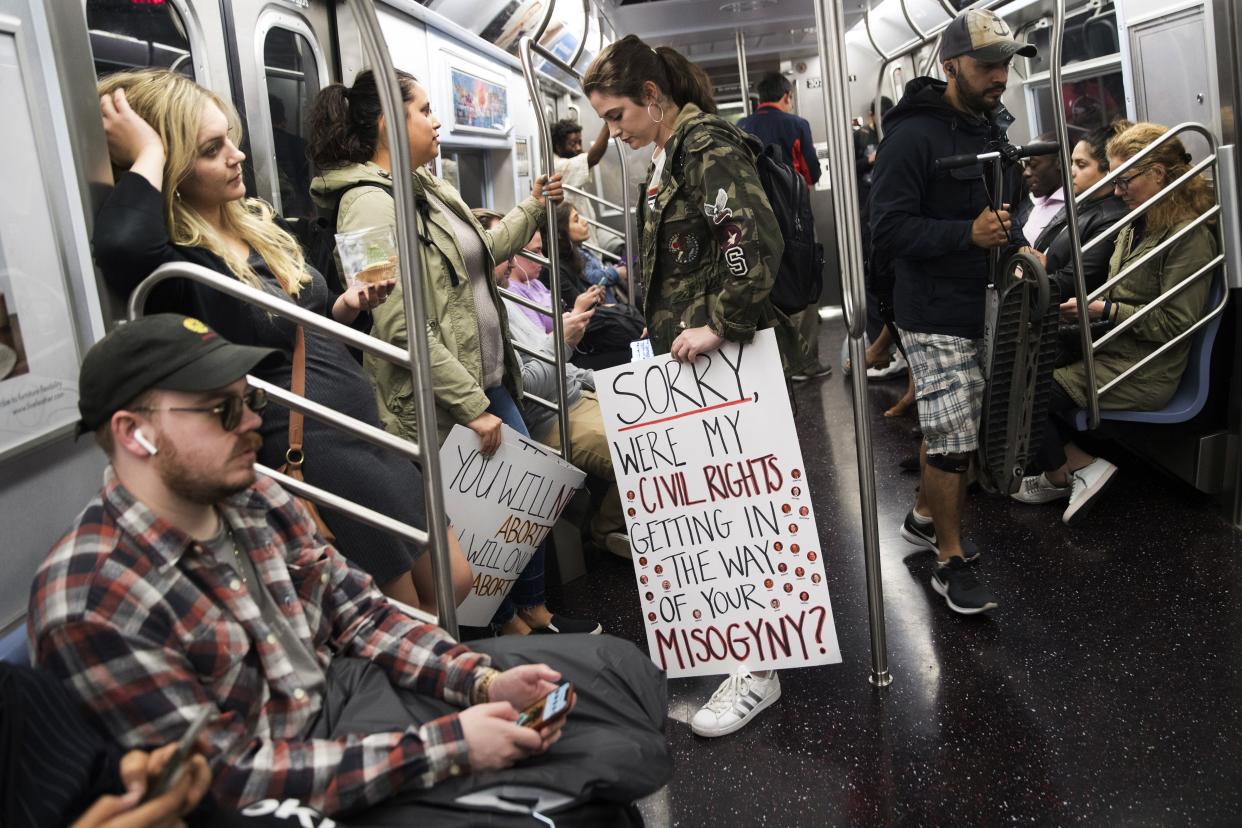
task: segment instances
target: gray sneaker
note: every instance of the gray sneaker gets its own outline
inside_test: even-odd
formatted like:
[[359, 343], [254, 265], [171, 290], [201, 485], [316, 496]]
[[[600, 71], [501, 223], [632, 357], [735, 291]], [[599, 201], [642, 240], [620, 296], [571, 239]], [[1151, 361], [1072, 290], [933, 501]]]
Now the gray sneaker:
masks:
[[1072, 485], [1058, 486], [1052, 483], [1045, 474], [1041, 474], [1024, 478], [1018, 491], [1009, 496], [1016, 501], [1028, 504], [1042, 504], [1071, 497]]

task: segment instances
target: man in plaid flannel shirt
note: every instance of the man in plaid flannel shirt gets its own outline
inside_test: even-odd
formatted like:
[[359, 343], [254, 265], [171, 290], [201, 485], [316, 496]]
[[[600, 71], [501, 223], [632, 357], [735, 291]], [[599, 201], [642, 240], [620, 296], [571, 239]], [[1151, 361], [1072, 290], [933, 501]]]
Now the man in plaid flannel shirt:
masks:
[[[264, 395], [246, 387], [245, 374], [276, 352], [229, 343], [197, 320], [167, 313], [125, 324], [93, 346], [81, 366], [80, 431], [92, 430], [111, 460], [102, 489], [41, 567], [34, 582], [29, 624], [36, 660], [67, 684], [122, 746], [130, 748], [174, 742], [205, 707], [209, 712], [213, 793], [220, 804], [233, 807], [262, 799], [296, 797], [331, 814], [373, 805], [404, 789], [432, 786], [450, 776], [505, 767], [546, 750], [559, 736], [559, 724], [542, 731], [516, 726], [517, 711], [553, 690], [560, 675], [544, 665], [525, 665], [500, 672], [489, 667], [490, 658], [452, 640], [442, 629], [412, 619], [389, 604], [366, 575], [321, 538], [305, 507], [253, 468]], [[336, 657], [364, 658], [384, 671], [392, 685], [449, 702], [464, 710], [397, 731], [330, 739], [305, 735], [325, 706], [326, 670]]]

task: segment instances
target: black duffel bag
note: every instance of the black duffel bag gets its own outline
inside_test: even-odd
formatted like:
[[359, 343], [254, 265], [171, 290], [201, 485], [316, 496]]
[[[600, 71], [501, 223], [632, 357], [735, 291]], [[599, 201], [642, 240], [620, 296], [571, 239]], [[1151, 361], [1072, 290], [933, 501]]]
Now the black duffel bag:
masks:
[[597, 306], [581, 341], [577, 347], [580, 352], [591, 354], [619, 351], [624, 352], [628, 357], [631, 342], [641, 339], [647, 324], [641, 312], [631, 305], [623, 303]]

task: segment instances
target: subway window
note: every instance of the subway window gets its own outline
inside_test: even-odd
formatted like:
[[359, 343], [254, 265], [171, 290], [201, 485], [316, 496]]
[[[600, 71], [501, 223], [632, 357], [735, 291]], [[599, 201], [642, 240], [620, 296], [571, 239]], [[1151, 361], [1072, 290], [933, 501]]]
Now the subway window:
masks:
[[[1122, 74], [1119, 69], [1063, 81], [1061, 90], [1064, 101], [1067, 125], [1084, 133], [1108, 124], [1126, 115], [1124, 90]], [[1044, 83], [1034, 87], [1039, 129], [1044, 132], [1051, 129], [1054, 121], [1050, 84]]]
[[87, 0], [86, 12], [91, 45], [97, 77], [125, 70], [152, 67], [169, 68], [191, 78], [195, 78], [189, 35], [185, 20], [172, 2], [135, 3], [131, 0]]
[[[1062, 49], [1063, 65], [1069, 66], [1076, 63], [1119, 55], [1120, 47], [1116, 16], [1112, 3], [1102, 3], [1089, 12], [1068, 16]], [[1051, 52], [1051, 25], [1043, 25], [1031, 31], [1023, 38], [1035, 44], [1038, 49], [1037, 56], [1029, 60], [1029, 74], [1048, 71]]]
[[310, 182], [314, 173], [307, 155], [307, 118], [311, 104], [321, 85], [315, 53], [308, 39], [299, 33], [275, 26], [267, 34], [264, 44], [264, 62], [266, 89], [272, 129], [272, 146], [282, 214], [288, 217], [310, 217], [316, 214], [309, 192]]
[[490, 206], [488, 197], [486, 152], [482, 150], [443, 150], [441, 156], [441, 176], [447, 180], [458, 190], [466, 204], [472, 208], [485, 208]]

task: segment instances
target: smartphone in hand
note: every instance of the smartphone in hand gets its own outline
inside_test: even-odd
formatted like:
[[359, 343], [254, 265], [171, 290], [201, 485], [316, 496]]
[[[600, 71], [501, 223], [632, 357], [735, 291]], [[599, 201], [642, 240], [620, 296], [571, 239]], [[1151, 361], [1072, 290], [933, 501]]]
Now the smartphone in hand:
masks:
[[537, 730], [541, 730], [557, 722], [566, 716], [573, 704], [574, 698], [574, 690], [571, 682], [563, 682], [543, 698], [526, 708], [518, 717], [515, 724]]
[[155, 799], [167, 792], [179, 778], [184, 765], [194, 746], [196, 738], [210, 719], [213, 711], [210, 707], [204, 707], [180, 739], [174, 752], [168, 760], [154, 783], [149, 786], [143, 800], [145, 802]]

